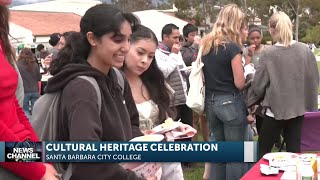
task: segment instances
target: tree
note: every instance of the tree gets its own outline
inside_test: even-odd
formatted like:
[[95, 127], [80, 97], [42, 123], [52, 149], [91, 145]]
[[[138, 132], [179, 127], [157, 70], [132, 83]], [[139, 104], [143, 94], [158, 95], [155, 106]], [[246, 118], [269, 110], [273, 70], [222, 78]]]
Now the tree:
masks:
[[263, 24], [267, 24], [268, 19], [272, 16], [273, 10], [278, 11], [282, 11], [286, 13], [291, 19], [295, 26], [295, 39], [299, 41], [299, 35], [300, 33], [302, 38], [306, 32], [305, 28], [300, 28], [300, 24], [303, 27], [308, 27], [316, 25], [320, 20], [320, 7], [319, 0], [286, 0], [282, 1], [274, 0], [243, 0], [247, 2], [247, 6], [252, 14], [252, 16], [261, 18]]
[[124, 12], [130, 12], [146, 10], [151, 9], [153, 8], [152, 4], [152, 0], [118, 0], [111, 0], [112, 4], [113, 4], [119, 9]]
[[302, 40], [303, 42], [310, 43], [319, 44], [320, 40], [320, 25], [316, 25], [318, 26], [315, 26], [311, 28], [306, 31], [306, 35]]
[[168, 2], [169, 3], [160, 3], [162, 4], [158, 3], [156, 9], [160, 10], [164, 10], [169, 9], [173, 7], [173, 4]]

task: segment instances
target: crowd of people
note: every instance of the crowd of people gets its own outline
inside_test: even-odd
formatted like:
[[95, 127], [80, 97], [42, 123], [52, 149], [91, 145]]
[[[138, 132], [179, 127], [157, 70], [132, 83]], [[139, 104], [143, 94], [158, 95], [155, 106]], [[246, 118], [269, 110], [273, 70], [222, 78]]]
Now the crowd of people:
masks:
[[[288, 16], [282, 12], [275, 12], [269, 20], [269, 31], [275, 43], [272, 47], [262, 44], [263, 33], [257, 25], [248, 26], [244, 14], [237, 5], [231, 4], [224, 6], [218, 15], [211, 32], [203, 37], [198, 36], [198, 28], [192, 24], [187, 24], [182, 30], [182, 44], [179, 27], [170, 23], [164, 26], [159, 41], [151, 29], [140, 24], [140, 20], [130, 13], [125, 13], [107, 4], [96, 5], [87, 10], [80, 22], [80, 32], [53, 33], [49, 42], [52, 48], [48, 50], [42, 45], [38, 45], [37, 50], [41, 59], [39, 65], [31, 50], [27, 48], [22, 49], [17, 58], [9, 40], [9, 11], [6, 5], [10, 4], [11, 0], [0, 0], [0, 73], [0, 127], [0, 141], [39, 141], [38, 137], [31, 125], [33, 105], [40, 95], [38, 83], [41, 79], [40, 67], [52, 76], [46, 85], [45, 93], [61, 93], [57, 117], [60, 123], [57, 139], [61, 141], [128, 141], [135, 137], [153, 133], [152, 128], [162, 123], [169, 118], [182, 122], [181, 129], [198, 128], [199, 124], [204, 141], [252, 141], [255, 133], [259, 133], [259, 158], [269, 152], [282, 134], [286, 144], [286, 150], [292, 152], [300, 152], [300, 141], [303, 116], [306, 111], [317, 111], [317, 102], [319, 77], [315, 56], [305, 44], [293, 40], [292, 24]], [[133, 172], [124, 168], [117, 163], [72, 163], [71, 179], [142, 179]], [[0, 163], [0, 178], [13, 179], [18, 177], [31, 180], [42, 179], [59, 179], [60, 175], [51, 163]], [[205, 112], [199, 115], [186, 105], [186, 101], [190, 85], [188, 77], [191, 71], [187, 67], [199, 56], [204, 64], [203, 70], [205, 82]], [[231, 180], [240, 179], [249, 169], [251, 165], [247, 163], [206, 163], [203, 179], [222, 180]], [[184, 180], [182, 168], [190, 163], [176, 163], [162, 163], [162, 180]], [[88, 81], [78, 76], [86, 76], [92, 78], [98, 84], [101, 95], [100, 99], [94, 86]], [[249, 66], [253, 67], [255, 74], [248, 87], [248, 74], [244, 69]], [[197, 135], [193, 139], [187, 138], [182, 141], [198, 141]], [[251, 44], [247, 47], [243, 46], [247, 41]], [[119, 78], [123, 80], [123, 85], [119, 84]], [[198, 53], [200, 45], [204, 50]], [[148, 180], [157, 179], [149, 176]]]

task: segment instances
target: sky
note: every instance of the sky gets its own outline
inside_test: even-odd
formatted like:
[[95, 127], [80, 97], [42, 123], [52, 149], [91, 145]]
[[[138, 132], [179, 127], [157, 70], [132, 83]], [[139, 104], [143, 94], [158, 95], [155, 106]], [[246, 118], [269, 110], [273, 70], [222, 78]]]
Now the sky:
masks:
[[[13, 4], [12, 2], [11, 6], [15, 6], [19, 5], [28, 4], [40, 2], [53, 1], [51, 0], [13, 0]], [[165, 2], [168, 0], [152, 0], [152, 1], [153, 4], [157, 4], [158, 2], [162, 3], [160, 2]], [[104, 1], [111, 2], [111, 0], [102, 0]], [[69, 0], [71, 1], [73, 0]], [[91, 0], [87, 0], [89, 1]]]
[[11, 6], [15, 6], [19, 5], [28, 4], [40, 2], [44, 2], [49, 1], [51, 0], [13, 0], [12, 4], [11, 5]]

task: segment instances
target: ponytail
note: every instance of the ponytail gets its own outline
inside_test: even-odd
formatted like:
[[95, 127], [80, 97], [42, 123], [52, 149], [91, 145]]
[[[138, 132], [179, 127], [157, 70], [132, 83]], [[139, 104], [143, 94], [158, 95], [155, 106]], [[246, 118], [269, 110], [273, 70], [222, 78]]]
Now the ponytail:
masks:
[[293, 25], [288, 15], [283, 12], [277, 12], [273, 14], [269, 21], [269, 25], [270, 27], [275, 29], [275, 36], [274, 40], [284, 45], [284, 47], [289, 47], [293, 38], [293, 30], [292, 32]]

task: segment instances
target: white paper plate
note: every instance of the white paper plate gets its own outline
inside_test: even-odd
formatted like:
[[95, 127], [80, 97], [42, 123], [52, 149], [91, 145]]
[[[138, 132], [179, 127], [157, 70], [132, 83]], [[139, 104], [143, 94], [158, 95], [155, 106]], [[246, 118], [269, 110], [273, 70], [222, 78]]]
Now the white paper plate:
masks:
[[159, 142], [163, 140], [164, 138], [164, 136], [160, 134], [151, 134], [153, 135], [148, 135], [136, 137], [130, 140], [130, 142]]
[[51, 75], [42, 75], [41, 81], [48, 81], [48, 79], [49, 79], [53, 76]]
[[266, 175], [275, 175], [279, 173], [279, 169], [277, 168], [271, 167], [267, 165], [263, 164], [260, 164], [260, 169], [261, 173], [265, 174]]
[[276, 158], [282, 158], [287, 159], [298, 158], [299, 156], [298, 154], [289, 152], [276, 152], [272, 153], [268, 153], [263, 156], [264, 159], [269, 160]]
[[172, 123], [172, 126], [166, 128], [162, 126], [164, 125], [162, 124], [161, 124], [157, 126], [152, 129], [152, 132], [156, 134], [163, 134], [174, 129], [178, 128], [181, 124], [181, 122], [178, 122], [176, 121]]

